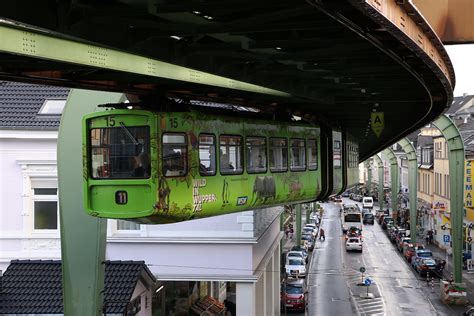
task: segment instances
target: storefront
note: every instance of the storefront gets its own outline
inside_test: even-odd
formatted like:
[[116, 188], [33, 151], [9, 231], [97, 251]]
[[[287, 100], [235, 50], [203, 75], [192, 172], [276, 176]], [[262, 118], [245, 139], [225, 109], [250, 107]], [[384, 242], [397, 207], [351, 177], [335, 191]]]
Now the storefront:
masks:
[[158, 284], [157, 289], [153, 297], [153, 316], [183, 316], [206, 315], [210, 316], [214, 315], [218, 316], [225, 315], [225, 309], [224, 300], [226, 299], [228, 282], [192, 281], [169, 281]]

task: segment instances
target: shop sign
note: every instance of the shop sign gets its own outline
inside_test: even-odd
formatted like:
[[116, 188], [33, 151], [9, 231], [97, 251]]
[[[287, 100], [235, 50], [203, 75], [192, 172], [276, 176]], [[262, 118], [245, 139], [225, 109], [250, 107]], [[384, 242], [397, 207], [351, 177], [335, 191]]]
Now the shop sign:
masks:
[[432, 206], [433, 209], [441, 210], [445, 210], [446, 208], [445, 203], [443, 202], [434, 202]]
[[467, 160], [465, 163], [465, 167], [464, 188], [464, 203], [465, 207], [472, 208], [474, 207], [473, 202], [473, 181], [472, 177], [473, 173], [473, 165], [474, 165], [472, 160]]

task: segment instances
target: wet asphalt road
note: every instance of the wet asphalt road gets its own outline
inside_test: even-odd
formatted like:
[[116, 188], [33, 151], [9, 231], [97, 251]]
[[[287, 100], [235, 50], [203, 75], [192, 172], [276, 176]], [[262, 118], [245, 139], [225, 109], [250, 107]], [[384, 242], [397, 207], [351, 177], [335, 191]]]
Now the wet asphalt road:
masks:
[[[452, 311], [437, 300], [438, 283], [436, 280], [434, 292], [425, 280], [419, 277], [405, 261], [387, 237], [385, 233], [377, 223], [373, 225], [365, 225], [363, 230], [364, 248], [362, 253], [346, 252], [341, 227], [339, 205], [331, 203], [322, 203], [325, 210], [322, 223], [326, 236], [326, 241], [317, 242], [308, 270], [307, 284], [308, 288], [308, 309], [306, 313], [288, 313], [288, 315], [332, 315], [336, 316], [353, 315], [415, 315], [419, 316], [430, 315], [456, 315]], [[360, 267], [366, 267], [366, 276], [374, 282], [369, 288], [369, 292], [375, 295], [373, 299], [366, 299], [360, 298], [360, 293], [367, 293], [367, 287], [358, 285], [362, 280], [362, 276], [359, 271]], [[357, 203], [348, 199], [344, 199], [344, 203]]]

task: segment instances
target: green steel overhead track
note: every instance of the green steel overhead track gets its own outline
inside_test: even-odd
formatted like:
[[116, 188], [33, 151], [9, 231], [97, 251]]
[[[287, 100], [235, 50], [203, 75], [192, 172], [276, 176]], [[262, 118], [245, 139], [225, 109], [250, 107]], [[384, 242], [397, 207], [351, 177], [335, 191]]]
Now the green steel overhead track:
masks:
[[[89, 43], [82, 42], [76, 39], [60, 37], [60, 35], [16, 24], [3, 20], [0, 24], [0, 51], [11, 53], [22, 56], [59, 62], [94, 68], [112, 70], [146, 76], [197, 84], [281, 97], [290, 97], [289, 93], [268, 88], [248, 83], [161, 61]], [[48, 77], [60, 80], [65, 78], [58, 77], [59, 72], [51, 70]], [[146, 86], [138, 86], [136, 90], [147, 90]], [[103, 88], [108, 89], [104, 84]]]
[[[365, 160], [404, 135], [438, 116], [451, 103], [454, 72], [442, 45], [423, 19], [395, 0], [380, 1], [372, 0], [293, 1], [275, 0], [270, 1], [234, 0], [219, 2], [212, 0], [173, 0], [49, 1], [47, 7], [41, 2], [19, 0], [0, 2], [0, 20], [3, 19], [0, 48], [0, 79], [32, 82], [106, 91], [124, 92], [148, 100], [157, 100], [161, 96], [208, 102], [217, 102], [251, 106], [271, 114], [290, 113], [306, 120], [340, 127], [359, 140], [360, 160]], [[366, 132], [370, 115], [374, 110], [385, 114], [385, 126], [381, 136]], [[44, 38], [53, 39], [51, 46]]]

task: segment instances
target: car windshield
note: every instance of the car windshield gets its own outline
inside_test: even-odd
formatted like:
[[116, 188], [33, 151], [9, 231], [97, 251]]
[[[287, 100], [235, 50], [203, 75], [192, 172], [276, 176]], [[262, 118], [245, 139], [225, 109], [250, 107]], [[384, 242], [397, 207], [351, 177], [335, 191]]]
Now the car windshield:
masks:
[[300, 253], [296, 252], [292, 252], [287, 255], [290, 257], [300, 257], [300, 259], [303, 255]]
[[286, 285], [286, 293], [289, 294], [303, 294], [303, 288], [301, 287], [290, 285]]
[[420, 251], [419, 253], [418, 251], [418, 256], [421, 257], [425, 258], [430, 257], [432, 257], [432, 252], [430, 251]]
[[432, 259], [426, 259], [422, 262], [426, 265], [436, 265], [436, 262]]
[[359, 239], [349, 239], [349, 243], [359, 243], [360, 242]]
[[290, 266], [291, 265], [303, 265], [303, 261], [302, 260], [298, 258], [299, 259], [295, 258], [292, 258], [288, 260]]

